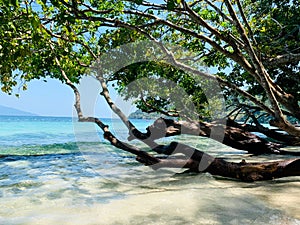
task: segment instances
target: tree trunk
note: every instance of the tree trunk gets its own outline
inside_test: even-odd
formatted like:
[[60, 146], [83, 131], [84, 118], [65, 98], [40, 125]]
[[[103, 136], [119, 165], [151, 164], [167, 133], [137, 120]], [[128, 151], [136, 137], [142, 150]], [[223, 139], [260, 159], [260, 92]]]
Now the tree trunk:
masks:
[[211, 138], [233, 148], [246, 151], [249, 153], [257, 155], [260, 154], [283, 154], [300, 155], [300, 152], [290, 152], [279, 149], [284, 146], [280, 144], [270, 142], [254, 134], [237, 127], [234, 127], [211, 123], [203, 122], [193, 122], [181, 121], [177, 122], [171, 119], [158, 118], [152, 125], [147, 128], [147, 133], [148, 137], [155, 140], [156, 139], [183, 134], [188, 134], [197, 136], [201, 136]]
[[[162, 159], [157, 163], [151, 165], [153, 169], [166, 168], [188, 168], [192, 172], [207, 172], [211, 174], [225, 177], [237, 179], [249, 182], [263, 180], [271, 180], [277, 178], [292, 176], [300, 176], [300, 159], [292, 159], [273, 162], [251, 163], [246, 163], [244, 159], [241, 163], [228, 162], [220, 158], [215, 158], [203, 152], [186, 145], [175, 142], [173, 142], [169, 145], [165, 146], [164, 147], [165, 152], [171, 153], [176, 150], [176, 153], [182, 153], [186, 156], [182, 157], [180, 156], [176, 158], [172, 157], [173, 158]], [[146, 164], [142, 157], [137, 157], [137, 160], [142, 163]]]
[[278, 132], [274, 130], [261, 126], [263, 125], [256, 126], [258, 125], [243, 124], [243, 125], [238, 123], [231, 119], [228, 119], [227, 122], [227, 126], [230, 126], [239, 128], [245, 131], [252, 132], [258, 132], [263, 134], [267, 136], [268, 137], [280, 142], [285, 145], [294, 146], [299, 146], [300, 144], [300, 138], [286, 133]]

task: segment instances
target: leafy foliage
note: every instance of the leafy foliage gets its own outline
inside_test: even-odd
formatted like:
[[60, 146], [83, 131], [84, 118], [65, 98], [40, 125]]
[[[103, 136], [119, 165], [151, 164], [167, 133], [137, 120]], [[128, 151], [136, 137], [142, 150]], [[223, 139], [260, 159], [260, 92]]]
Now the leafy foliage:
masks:
[[[249, 22], [253, 31], [255, 37], [258, 44], [256, 49], [260, 52], [263, 62], [269, 58], [275, 57], [279, 55], [290, 54], [300, 54], [300, 10], [299, 12], [300, 2], [296, 0], [294, 1], [285, 0], [281, 1], [277, 0], [263, 0], [261, 1], [245, 1], [244, 5], [247, 10]], [[269, 64], [265, 63], [269, 73], [278, 85], [299, 100], [300, 94], [299, 90], [300, 86], [300, 66], [299, 61], [292, 61], [282, 64], [269, 65]], [[242, 75], [241, 78], [247, 79], [246, 83], [249, 88], [249, 93], [263, 95], [265, 99], [266, 96], [263, 90], [247, 73], [243, 75], [242, 69], [237, 64], [232, 74], [233, 77], [237, 72]]]

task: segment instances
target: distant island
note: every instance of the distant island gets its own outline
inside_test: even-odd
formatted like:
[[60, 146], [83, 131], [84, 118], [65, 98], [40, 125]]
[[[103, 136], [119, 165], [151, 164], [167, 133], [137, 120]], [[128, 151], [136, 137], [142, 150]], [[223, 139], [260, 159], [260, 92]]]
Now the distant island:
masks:
[[162, 117], [162, 115], [157, 113], [148, 113], [150, 114], [140, 111], [142, 110], [138, 110], [134, 112], [129, 115], [129, 119], [152, 119], [154, 120], [160, 117]]
[[24, 111], [13, 108], [0, 105], [0, 115], [3, 116], [37, 116], [39, 115], [35, 114]]

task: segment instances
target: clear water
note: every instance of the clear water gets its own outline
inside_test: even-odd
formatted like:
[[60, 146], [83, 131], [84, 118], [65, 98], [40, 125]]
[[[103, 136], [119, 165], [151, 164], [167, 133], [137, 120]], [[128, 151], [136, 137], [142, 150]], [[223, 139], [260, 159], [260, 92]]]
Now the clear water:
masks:
[[[80, 123], [74, 122], [72, 118], [36, 117], [0, 117], [0, 224], [116, 224], [241, 224], [300, 224], [300, 177], [292, 177], [268, 181], [252, 183], [245, 183], [204, 174], [195, 175], [181, 174], [182, 170], [175, 170], [163, 169], [156, 171], [137, 163], [134, 157], [111, 146], [101, 138], [101, 132], [97, 130], [93, 124]], [[236, 151], [213, 141], [187, 136], [177, 137], [178, 141], [192, 145], [215, 156], [221, 156], [234, 161], [239, 161], [243, 158], [247, 161], [277, 160], [284, 157], [272, 156], [251, 157], [240, 151]], [[127, 131], [119, 121], [106, 120], [113, 132], [125, 140]], [[141, 129], [146, 127], [151, 121], [134, 120], [133, 122]], [[132, 142], [141, 148], [148, 149], [143, 145], [137, 142]], [[160, 141], [166, 144], [170, 138]]]

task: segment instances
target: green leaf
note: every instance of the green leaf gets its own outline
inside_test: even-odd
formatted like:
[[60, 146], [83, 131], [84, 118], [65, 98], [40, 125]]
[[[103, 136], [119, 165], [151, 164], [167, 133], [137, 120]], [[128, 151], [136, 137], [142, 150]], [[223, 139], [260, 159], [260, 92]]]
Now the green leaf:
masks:
[[167, 9], [169, 10], [173, 10], [175, 7], [175, 1], [173, 0], [168, 0], [167, 3]]
[[137, 4], [142, 4], [143, 0], [135, 0], [133, 1]]
[[10, 5], [15, 6], [13, 7], [18, 7], [19, 5], [19, 4], [18, 0], [9, 0]]

